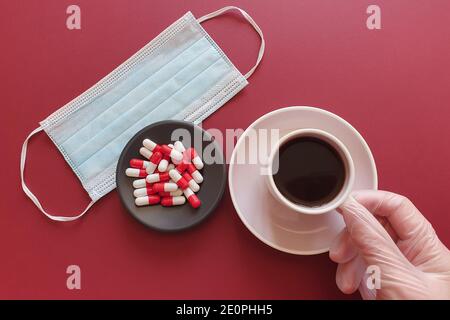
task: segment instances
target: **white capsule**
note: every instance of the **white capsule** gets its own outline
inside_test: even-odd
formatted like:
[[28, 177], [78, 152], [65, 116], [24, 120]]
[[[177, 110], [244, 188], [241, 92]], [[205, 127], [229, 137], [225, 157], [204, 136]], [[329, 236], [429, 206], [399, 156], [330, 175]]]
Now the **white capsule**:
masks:
[[145, 178], [143, 179], [138, 179], [134, 181], [133, 182], [133, 186], [135, 189], [144, 188], [146, 184], [146, 180]]
[[182, 142], [180, 141], [176, 141], [173, 145], [173, 146], [175, 149], [176, 150], [182, 153], [186, 150]]
[[195, 182], [199, 183], [202, 183], [203, 181], [203, 177], [199, 171], [195, 171], [191, 173], [191, 175], [195, 181]]
[[142, 178], [144, 179], [138, 179], [133, 181], [133, 187], [136, 189], [148, 187], [150, 185], [146, 182], [146, 178]]
[[185, 203], [186, 202], [186, 198], [183, 196], [176, 196], [172, 198], [172, 201], [173, 205], [181, 205]]
[[141, 147], [139, 151], [139, 152], [142, 156], [148, 160], [150, 159], [153, 153], [153, 152], [148, 149], [144, 147]]
[[137, 198], [147, 196], [147, 193], [146, 188], [138, 188], [140, 189], [135, 189], [133, 192], [134, 197]]
[[163, 172], [165, 172], [166, 171], [169, 164], [169, 163], [168, 159], [164, 158], [160, 161], [160, 162], [158, 166], [158, 171]]
[[193, 180], [191, 180], [187, 183], [189, 183], [189, 188], [193, 190], [191, 191], [198, 192], [200, 190], [200, 186]]
[[165, 172], [168, 172], [176, 167], [175, 166], [173, 163], [170, 163], [167, 168]]
[[156, 168], [157, 168], [157, 164], [156, 164], [149, 162], [151, 163], [147, 166], [146, 171], [149, 174], [153, 174], [151, 173], [155, 172]]
[[155, 183], [160, 181], [160, 178], [158, 173], [153, 173], [155, 174], [151, 174], [147, 175], [147, 176], [145, 180], [149, 183]]
[[205, 166], [204, 165], [200, 157], [198, 156], [197, 156], [192, 159], [192, 162], [196, 168], [200, 170], [201, 169]]

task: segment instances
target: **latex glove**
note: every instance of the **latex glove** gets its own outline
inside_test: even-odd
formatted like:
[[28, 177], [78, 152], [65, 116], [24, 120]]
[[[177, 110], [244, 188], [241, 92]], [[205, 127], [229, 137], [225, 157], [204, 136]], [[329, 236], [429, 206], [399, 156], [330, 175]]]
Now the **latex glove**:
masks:
[[[343, 216], [346, 227], [337, 238], [330, 249], [330, 258], [339, 264], [337, 269], [336, 282], [341, 291], [348, 294], [353, 293], [359, 288], [363, 299], [450, 299], [450, 252], [438, 238], [432, 226], [412, 203], [405, 197], [385, 191], [357, 191], [338, 210]], [[366, 272], [367, 266], [378, 266], [380, 271], [381, 289], [369, 289], [366, 280], [368, 276]]]

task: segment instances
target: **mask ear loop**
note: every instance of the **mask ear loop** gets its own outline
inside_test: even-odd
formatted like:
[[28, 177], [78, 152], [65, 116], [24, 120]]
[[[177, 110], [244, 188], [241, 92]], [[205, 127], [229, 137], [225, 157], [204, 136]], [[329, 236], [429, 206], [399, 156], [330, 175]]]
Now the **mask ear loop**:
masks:
[[237, 7], [233, 6], [226, 6], [226, 7], [205, 15], [196, 20], [200, 23], [220, 15], [230, 10], [236, 10], [240, 12], [243, 16], [252, 26], [261, 38], [261, 44], [256, 63], [244, 76], [247, 80], [251, 76], [256, 69], [260, 63], [263, 57], [265, 48], [265, 42], [262, 30], [259, 27], [249, 14], [243, 10]]
[[76, 216], [71, 217], [61, 216], [56, 216], [52, 215], [45, 211], [38, 199], [31, 191], [26, 184], [24, 178], [25, 165], [26, 159], [27, 147], [29, 139], [34, 135], [44, 129], [42, 127], [38, 127], [29, 134], [25, 140], [22, 147], [21, 156], [20, 166], [21, 180], [22, 188], [26, 195], [30, 198], [40, 211], [50, 219], [56, 221], [63, 221], [61, 222], [71, 221], [75, 220], [83, 216], [95, 202], [92, 200], [88, 205], [83, 212]]

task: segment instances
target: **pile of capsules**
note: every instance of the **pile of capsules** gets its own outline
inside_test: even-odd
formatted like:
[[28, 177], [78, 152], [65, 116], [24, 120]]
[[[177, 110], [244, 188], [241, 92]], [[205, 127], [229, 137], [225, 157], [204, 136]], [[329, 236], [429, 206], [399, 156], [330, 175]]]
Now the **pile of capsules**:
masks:
[[130, 159], [130, 168], [127, 168], [125, 173], [128, 177], [141, 178], [133, 181], [135, 204], [141, 206], [160, 204], [163, 206], [174, 206], [183, 205], [187, 199], [190, 205], [194, 208], [198, 208], [201, 204], [201, 202], [195, 193], [200, 190], [200, 185], [203, 181], [203, 177], [199, 170], [203, 168], [204, 164], [194, 148], [190, 148], [186, 149], [182, 142], [177, 141], [173, 144], [163, 145], [159, 145], [149, 139], [143, 139], [143, 145], [138, 152], [147, 160], [135, 159]]

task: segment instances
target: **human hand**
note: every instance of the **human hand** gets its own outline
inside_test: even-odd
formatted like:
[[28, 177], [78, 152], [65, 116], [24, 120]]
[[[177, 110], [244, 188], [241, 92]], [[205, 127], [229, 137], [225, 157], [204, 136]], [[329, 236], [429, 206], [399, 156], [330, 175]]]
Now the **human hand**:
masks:
[[[405, 197], [385, 191], [357, 191], [338, 209], [344, 219], [346, 227], [337, 238], [330, 249], [330, 258], [339, 264], [336, 275], [336, 282], [341, 291], [348, 294], [353, 293], [359, 288], [361, 295], [365, 299], [450, 299], [450, 252], [438, 238], [432, 226], [412, 203]], [[369, 289], [366, 283], [368, 277], [366, 270], [368, 266], [377, 266], [380, 271], [380, 289]]]

